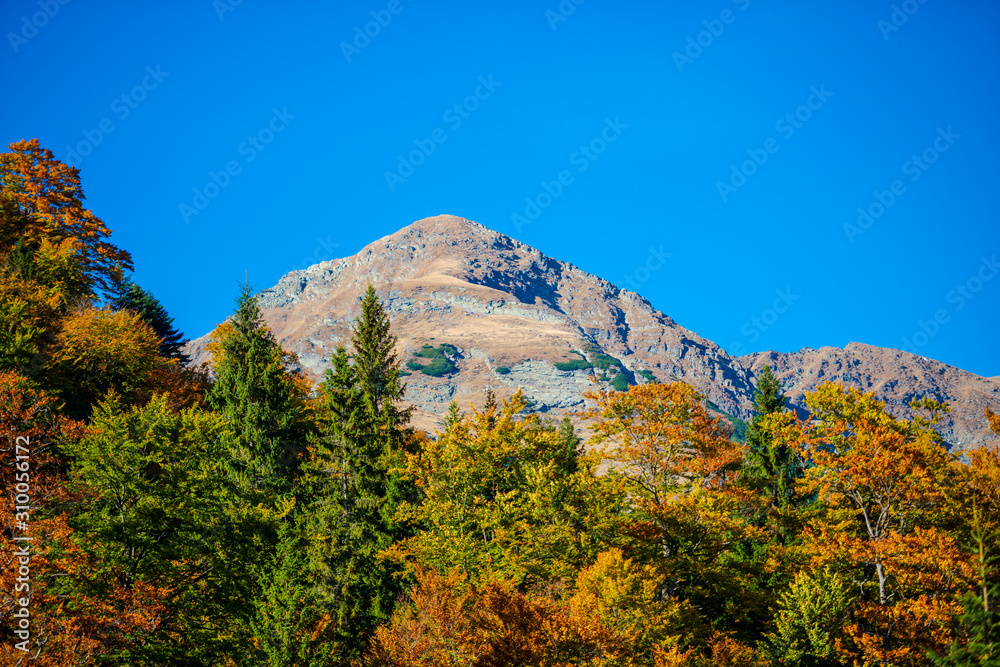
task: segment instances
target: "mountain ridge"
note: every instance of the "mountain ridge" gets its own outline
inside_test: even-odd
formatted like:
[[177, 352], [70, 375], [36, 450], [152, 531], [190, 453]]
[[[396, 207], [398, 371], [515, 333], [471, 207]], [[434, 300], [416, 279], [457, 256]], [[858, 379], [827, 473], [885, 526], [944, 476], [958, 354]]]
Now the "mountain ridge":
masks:
[[[298, 355], [304, 372], [318, 378], [337, 345], [346, 345], [361, 296], [369, 283], [375, 286], [391, 317], [402, 362], [418, 360], [410, 355], [426, 345], [455, 344], [457, 374], [434, 378], [417, 371], [408, 377], [407, 400], [416, 404], [416, 426], [438, 428], [448, 402], [479, 404], [487, 387], [505, 397], [521, 386], [538, 409], [560, 415], [583, 407], [582, 392], [593, 387], [590, 377], [596, 369], [558, 370], [554, 364], [580, 358], [605, 364], [602, 375], [618, 372], [634, 383], [647, 373], [661, 381], [680, 379], [690, 382], [722, 410], [745, 420], [752, 415], [754, 380], [765, 362], [774, 366], [794, 406], [802, 409], [801, 393], [832, 375], [857, 388], [880, 387], [889, 406], [901, 416], [909, 416], [902, 399], [911, 385], [932, 394], [958, 397], [962, 404], [942, 427], [946, 439], [960, 449], [983, 444], [989, 437], [980, 406], [1000, 399], [1000, 381], [968, 373], [909, 353], [857, 343], [789, 353], [761, 352], [736, 357], [654, 308], [647, 299], [476, 222], [455, 216], [441, 215], [422, 219], [372, 242], [350, 257], [329, 260], [288, 274], [257, 296], [265, 319], [280, 342]], [[196, 364], [206, 360], [205, 335], [190, 344], [188, 350]], [[890, 363], [899, 364], [909, 385], [901, 385]], [[972, 412], [979, 407], [979, 427]]]

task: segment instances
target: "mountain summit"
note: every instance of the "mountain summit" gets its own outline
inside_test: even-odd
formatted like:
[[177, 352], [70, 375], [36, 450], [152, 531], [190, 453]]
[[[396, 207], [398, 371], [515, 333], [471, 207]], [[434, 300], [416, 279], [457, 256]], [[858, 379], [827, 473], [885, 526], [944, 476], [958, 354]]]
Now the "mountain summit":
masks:
[[[327, 261], [287, 275], [258, 296], [263, 315], [282, 346], [298, 354], [303, 370], [319, 377], [338, 345], [348, 345], [351, 325], [359, 313], [360, 299], [369, 283], [374, 285], [390, 314], [400, 357], [407, 365], [407, 400], [416, 405], [415, 424], [425, 428], [439, 427], [449, 401], [479, 405], [487, 387], [503, 398], [521, 387], [535, 409], [561, 415], [583, 407], [582, 393], [592, 387], [592, 375], [619, 384], [682, 379], [703, 392], [721, 410], [747, 420], [751, 415], [755, 376], [766, 363], [774, 366], [794, 404], [801, 404], [802, 392], [828, 379], [877, 393], [895, 411], [906, 415], [905, 403], [915, 395], [929, 394], [951, 402], [954, 410], [943, 429], [947, 440], [960, 448], [980, 446], [989, 436], [982, 415], [983, 406], [1000, 399], [1000, 383], [903, 352], [855, 344], [787, 354], [771, 352], [735, 357], [655, 309], [646, 299], [470, 220], [446, 214], [423, 219], [368, 245], [352, 257]], [[205, 336], [188, 345], [195, 363], [206, 360]]]

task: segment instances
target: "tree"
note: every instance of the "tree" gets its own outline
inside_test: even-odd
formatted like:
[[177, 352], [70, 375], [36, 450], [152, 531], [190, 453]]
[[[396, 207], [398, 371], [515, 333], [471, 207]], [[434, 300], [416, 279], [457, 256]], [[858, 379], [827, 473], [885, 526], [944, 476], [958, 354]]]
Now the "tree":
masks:
[[[961, 599], [963, 610], [957, 635], [945, 654], [933, 653], [931, 657], [938, 666], [953, 665], [967, 667], [993, 664], [1000, 659], [1000, 609], [996, 606], [1000, 595], [1000, 555], [996, 545], [1000, 543], [1000, 446], [995, 442], [968, 452], [969, 466], [957, 464], [958, 472], [963, 480], [966, 493], [959, 503], [959, 510], [963, 516], [968, 518], [967, 539], [972, 552], [977, 590], [967, 592]], [[1000, 417], [987, 408], [984, 412], [992, 431], [1000, 437]]]
[[525, 402], [520, 392], [500, 406], [483, 413], [474, 409], [435, 440], [426, 439], [418, 450], [407, 455], [406, 473], [422, 492], [418, 501], [401, 505], [400, 514], [422, 528], [413, 535], [395, 543], [388, 554], [396, 561], [443, 572], [457, 570], [468, 575], [471, 581], [482, 582], [495, 575], [525, 588], [575, 579], [577, 571], [618, 538], [617, 514], [624, 510], [620, 490], [607, 479], [596, 477], [597, 458], [584, 456], [572, 472], [564, 462], [567, 442], [555, 427], [541, 423], [536, 415], [517, 418]]
[[802, 476], [801, 468], [797, 461], [795, 451], [779, 439], [775, 439], [765, 425], [767, 416], [784, 412], [786, 400], [780, 382], [774, 375], [770, 366], [764, 366], [755, 393], [755, 405], [757, 412], [749, 427], [746, 440], [747, 448], [744, 454], [744, 470], [749, 482], [761, 491], [769, 500], [774, 509], [786, 510], [793, 501], [795, 480]]
[[398, 338], [391, 333], [389, 318], [373, 287], [369, 285], [361, 303], [361, 314], [353, 326], [351, 340], [354, 351], [355, 376], [363, 394], [369, 399], [373, 413], [387, 419], [386, 427], [399, 428], [409, 420], [410, 410], [400, 410], [397, 404], [403, 397], [406, 388], [399, 375], [399, 360], [394, 350]]
[[53, 376], [52, 383], [60, 389], [70, 415], [79, 418], [87, 416], [94, 405], [111, 390], [133, 400], [135, 393], [150, 384], [157, 361], [159, 342], [154, 332], [135, 313], [86, 307], [65, 317], [55, 340], [49, 363], [49, 371]]
[[967, 558], [959, 549], [955, 536], [940, 528], [948, 508], [951, 460], [932, 427], [946, 406], [927, 399], [913, 402], [910, 407], [930, 409], [930, 417], [908, 421], [894, 419], [873, 395], [827, 383], [806, 394], [807, 404], [818, 421], [811, 425], [785, 420], [784, 435], [810, 464], [800, 484], [804, 493], [814, 494], [824, 505], [812, 520], [805, 547], [814, 565], [831, 564], [852, 575], [859, 596], [856, 610], [845, 631], [849, 640], [841, 658], [909, 665], [923, 664], [926, 650], [940, 651], [952, 638], [952, 625], [961, 608], [953, 599], [972, 575]]
[[112, 309], [133, 311], [160, 337], [160, 352], [162, 356], [176, 359], [182, 363], [188, 363], [189, 357], [181, 351], [185, 341], [183, 334], [173, 326], [173, 320], [155, 296], [130, 280], [125, 278], [117, 287], [109, 305]]
[[389, 622], [377, 629], [369, 655], [369, 664], [387, 667], [450, 667], [456, 665], [481, 667], [515, 665], [519, 667], [543, 667], [566, 666], [595, 667], [611, 665], [638, 666], [631, 655], [630, 646], [591, 615], [578, 615], [566, 603], [545, 595], [520, 592], [511, 582], [496, 579], [478, 585], [456, 571], [442, 575], [432, 570], [417, 569], [417, 584]]
[[45, 247], [71, 249], [82, 269], [79, 292], [84, 296], [93, 296], [101, 291], [108, 291], [122, 278], [122, 272], [132, 268], [130, 254], [105, 241], [111, 233], [102, 220], [83, 207], [84, 194], [79, 181], [79, 170], [56, 160], [50, 150], [41, 148], [37, 139], [18, 141], [10, 144], [10, 152], [0, 154], [0, 257], [4, 261], [18, 244], [28, 253], [37, 253]]
[[768, 634], [769, 653], [775, 663], [789, 666], [837, 667], [846, 638], [845, 628], [849, 623], [858, 596], [846, 578], [829, 567], [799, 572], [780, 598], [775, 632]]
[[595, 419], [591, 444], [601, 445], [600, 455], [611, 464], [607, 475], [622, 482], [632, 506], [623, 530], [630, 538], [628, 556], [655, 567], [660, 597], [690, 601], [718, 629], [754, 634], [766, 611], [766, 601], [751, 583], [762, 565], [733, 558], [733, 552], [743, 543], [760, 540], [764, 533], [749, 520], [759, 511], [758, 497], [737, 483], [743, 446], [730, 440], [718, 417], [710, 417], [701, 394], [684, 382], [631, 386], [627, 392], [606, 391], [584, 394], [597, 405], [583, 416]]
[[206, 398], [213, 409], [226, 417], [233, 426], [231, 446], [237, 464], [233, 472], [244, 479], [252, 488], [289, 489], [297, 463], [297, 457], [304, 448], [309, 429], [304, 417], [306, 398], [303, 386], [288, 367], [292, 360], [280, 347], [264, 323], [256, 300], [248, 285], [243, 285], [237, 300], [237, 308], [232, 320], [216, 330], [214, 369], [217, 378]]
[[224, 474], [227, 452], [224, 445], [230, 426], [222, 416], [194, 408], [177, 413], [170, 409], [166, 396], [156, 396], [143, 406], [128, 406], [113, 394], [96, 409], [87, 436], [64, 447], [72, 462], [72, 480], [82, 502], [76, 505], [70, 523], [75, 543], [93, 566], [90, 576], [77, 583], [69, 598], [88, 593], [100, 596], [122, 617], [134, 615], [148, 620], [143, 634], [105, 654], [105, 659], [120, 664], [220, 664], [224, 655], [240, 649], [233, 635], [233, 623], [244, 614], [247, 599], [256, 592], [247, 571], [266, 548], [266, 525], [272, 521], [266, 508], [244, 504]]

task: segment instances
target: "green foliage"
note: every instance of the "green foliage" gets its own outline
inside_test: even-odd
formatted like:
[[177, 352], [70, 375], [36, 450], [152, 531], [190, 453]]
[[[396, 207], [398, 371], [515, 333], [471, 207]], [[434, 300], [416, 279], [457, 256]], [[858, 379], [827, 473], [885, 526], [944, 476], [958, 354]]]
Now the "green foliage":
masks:
[[[368, 288], [352, 338], [354, 365], [343, 347], [338, 348], [319, 388], [321, 438], [315, 441], [299, 487], [302, 506], [299, 516], [307, 557], [299, 566], [303, 573], [288, 585], [301, 588], [303, 597], [317, 611], [301, 621], [303, 631], [310, 626], [329, 635], [340, 665], [361, 658], [374, 628], [389, 617], [401, 590], [393, 568], [376, 555], [410, 533], [407, 524], [396, 521], [397, 507], [414, 497], [415, 490], [394, 471], [401, 463], [410, 411], [398, 408], [405, 388], [399, 379], [399, 362], [393, 351], [397, 339], [391, 334], [387, 315], [372, 288]], [[289, 657], [272, 658], [276, 666]]]
[[423, 358], [436, 359], [441, 359], [446, 357], [444, 350], [432, 346], [428, 344], [424, 344], [421, 349], [414, 352], [414, 356]]
[[623, 373], [619, 371], [610, 382], [611, 386], [618, 391], [627, 391], [629, 384], [627, 376]]
[[421, 372], [426, 375], [434, 377], [441, 377], [456, 372], [457, 368], [453, 363], [446, 359], [434, 359], [432, 362], [422, 367]]
[[468, 573], [472, 581], [486, 581], [496, 575], [525, 587], [572, 577], [581, 566], [593, 558], [615, 533], [606, 522], [621, 504], [611, 485], [595, 476], [592, 465], [580, 464], [579, 440], [567, 421], [560, 428], [540, 423], [537, 417], [515, 418], [525, 405], [520, 394], [501, 406], [487, 404], [483, 411], [463, 417], [452, 410], [447, 431], [439, 439], [423, 441], [420, 450], [408, 456], [407, 472], [424, 491], [419, 501], [401, 506], [401, 515], [422, 525], [422, 530], [392, 548], [393, 559], [445, 571], [456, 569]]
[[173, 326], [173, 320], [155, 296], [126, 278], [117, 286], [109, 303], [110, 307], [116, 310], [130, 310], [138, 314], [152, 329], [160, 339], [160, 354], [165, 357], [178, 359], [182, 363], [187, 363], [190, 358], [181, 349], [186, 342], [182, 333]]
[[221, 357], [215, 360], [216, 381], [208, 393], [207, 400], [213, 409], [226, 417], [234, 427], [229, 443], [235, 464], [233, 472], [254, 488], [288, 488], [296, 466], [297, 456], [304, 448], [309, 431], [292, 374], [286, 369], [289, 360], [264, 324], [257, 302], [248, 285], [243, 285], [237, 300], [237, 308], [231, 323], [231, 331], [220, 343]]
[[780, 382], [774, 375], [770, 366], [765, 366], [761, 373], [755, 393], [755, 405], [758, 411], [746, 431], [747, 448], [744, 467], [748, 480], [769, 498], [774, 508], [787, 508], [795, 498], [794, 482], [802, 476], [802, 471], [793, 450], [770, 432], [765, 422], [767, 416], [784, 413], [786, 400]]
[[434, 377], [441, 377], [456, 372], [457, 367], [450, 358], [458, 355], [457, 347], [443, 342], [437, 348], [428, 344], [424, 344], [421, 349], [413, 353], [415, 357], [425, 358], [433, 360], [428, 364], [422, 365], [414, 361], [408, 361], [406, 365], [412, 370], [421, 372], [426, 375]]
[[780, 599], [775, 632], [768, 635], [769, 649], [772, 659], [781, 664], [791, 666], [835, 666], [841, 664], [835, 650], [837, 641], [844, 638], [842, 628], [849, 619], [850, 613], [856, 603], [857, 595], [851, 588], [849, 582], [828, 567], [820, 570], [800, 572]]
[[169, 591], [162, 622], [155, 635], [130, 651], [130, 663], [147, 664], [144, 658], [171, 655], [171, 664], [217, 663], [223, 653], [233, 649], [232, 620], [242, 618], [246, 602], [260, 595], [248, 568], [266, 545], [275, 517], [264, 508], [245, 504], [225, 471], [229, 453], [223, 445], [231, 429], [223, 417], [194, 409], [174, 414], [163, 396], [154, 397], [146, 406], [129, 408], [114, 395], [97, 407], [92, 422], [93, 432], [79, 442], [64, 445], [72, 461], [72, 477], [84, 501], [76, 509], [71, 522], [80, 546], [102, 564], [87, 586], [107, 591], [148, 587]]
[[640, 370], [637, 374], [644, 378], [647, 382], [652, 383], [656, 382], [655, 375], [649, 370]]
[[498, 366], [495, 370], [497, 374], [504, 375], [508, 374], [511, 372], [509, 367], [503, 366]]
[[598, 351], [590, 352], [589, 359], [593, 367], [603, 370], [608, 370], [623, 369], [621, 362], [615, 358]]
[[565, 372], [590, 369], [594, 366], [584, 359], [578, 360], [574, 359], [566, 362], [555, 362], [554, 366], [557, 370]]
[[974, 554], [979, 590], [966, 593], [962, 598], [963, 613], [959, 620], [959, 634], [944, 654], [931, 653], [929, 657], [939, 667], [983, 667], [1000, 663], [1000, 609], [996, 606], [1000, 596], [1000, 551], [997, 547], [1000, 542], [1000, 530], [992, 529], [983, 526], [983, 513], [974, 501], [972, 509], [971, 545]]

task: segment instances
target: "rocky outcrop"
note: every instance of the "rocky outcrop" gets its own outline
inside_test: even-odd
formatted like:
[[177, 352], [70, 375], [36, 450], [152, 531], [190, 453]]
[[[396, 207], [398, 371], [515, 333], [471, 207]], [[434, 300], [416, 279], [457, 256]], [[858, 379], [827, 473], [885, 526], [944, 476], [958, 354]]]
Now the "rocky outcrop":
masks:
[[[765, 353], [736, 358], [653, 308], [646, 299], [472, 221], [447, 215], [423, 219], [372, 243], [352, 257], [328, 261], [289, 274], [258, 296], [266, 321], [283, 345], [298, 355], [303, 371], [318, 378], [338, 346], [347, 344], [363, 291], [373, 284], [389, 311], [399, 341], [397, 351], [405, 362], [423, 345], [448, 343], [458, 348], [457, 374], [436, 378], [417, 373], [408, 376], [407, 398], [416, 406], [415, 424], [426, 429], [437, 428], [449, 401], [479, 405], [487, 388], [504, 398], [521, 387], [537, 408], [558, 417], [583, 407], [582, 393], [593, 386], [593, 370], [560, 371], [553, 365], [598, 351], [619, 360], [633, 381], [644, 371], [663, 381], [680, 379], [692, 384], [723, 410], [744, 419], [751, 417], [754, 377], [766, 362], [776, 367], [799, 403], [802, 391], [830, 378], [883, 392], [895, 402], [908, 392], [943, 393], [964, 404], [953, 413], [948, 435], [960, 447], [978, 446], [988, 437], [974, 415], [984, 397], [995, 396], [998, 380], [979, 377], [901, 352], [853, 344], [843, 351], [833, 348], [789, 354]], [[206, 359], [205, 336], [187, 348], [197, 364]]]

